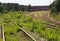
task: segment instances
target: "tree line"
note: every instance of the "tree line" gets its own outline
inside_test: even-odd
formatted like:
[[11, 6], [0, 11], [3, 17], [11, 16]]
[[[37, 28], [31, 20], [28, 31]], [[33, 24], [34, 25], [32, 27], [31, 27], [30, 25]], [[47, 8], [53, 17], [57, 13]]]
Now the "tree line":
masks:
[[[5, 12], [7, 12], [12, 10], [13, 11], [20, 11], [18, 10], [23, 11], [30, 11], [31, 7], [31, 5], [28, 6], [24, 5], [20, 5], [17, 3], [1, 3], [0, 1], [0, 13]], [[55, 0], [54, 2], [50, 4], [50, 9], [51, 13], [53, 13], [58, 14], [60, 11], [60, 0]]]
[[19, 5], [18, 3], [1, 3], [0, 1], [0, 13], [8, 11], [12, 11], [10, 10], [15, 11], [20, 11], [18, 10], [23, 11], [29, 11], [29, 10], [31, 6], [32, 5], [27, 6], [23, 5]]
[[55, 0], [53, 1], [55, 2], [51, 3], [50, 8], [51, 13], [59, 14], [58, 13], [60, 12], [60, 0]]

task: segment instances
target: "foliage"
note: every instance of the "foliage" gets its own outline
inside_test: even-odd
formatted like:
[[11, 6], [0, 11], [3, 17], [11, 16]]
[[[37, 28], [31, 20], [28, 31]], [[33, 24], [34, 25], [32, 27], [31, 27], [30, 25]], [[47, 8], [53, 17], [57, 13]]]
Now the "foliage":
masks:
[[55, 0], [50, 6], [51, 12], [57, 14], [58, 14], [59, 11], [60, 13], [60, 0]]
[[3, 41], [1, 38], [0, 41]]
[[29, 9], [31, 9], [31, 5], [29, 3], [28, 11], [32, 11]]
[[53, 14], [49, 15], [54, 19], [58, 21], [60, 21], [60, 13], [57, 13], [59, 14], [54, 16]]
[[[2, 3], [0, 2], [0, 5], [2, 5], [2, 6], [0, 6], [0, 9], [2, 9], [3, 10], [3, 8], [6, 10], [4, 12], [8, 12], [8, 11], [28, 11], [29, 6], [20, 5], [18, 3]], [[2, 7], [2, 6], [4, 6]], [[1, 10], [0, 11], [1, 11]]]
[[[24, 14], [29, 12], [25, 12], [19, 11], [21, 12], [17, 11], [19, 12], [13, 11], [9, 11], [11, 12], [5, 13], [0, 15], [0, 18], [4, 20], [3, 21], [0, 20], [1, 23], [2, 21], [4, 23], [4, 28], [6, 29], [4, 29], [6, 40], [7, 41], [18, 41], [18, 39], [16, 35], [17, 31], [21, 28], [20, 27], [25, 29], [27, 30], [25, 31], [29, 31], [35, 33], [37, 33], [35, 34], [46, 39], [49, 41], [60, 41], [59, 37], [60, 39], [60, 29], [56, 30], [55, 29], [51, 29], [47, 28], [45, 24], [44, 23], [45, 21], [34, 18], [33, 18], [30, 16], [24, 16], [26, 15]], [[14, 23], [15, 21], [17, 24], [16, 26]], [[17, 26], [21, 26], [19, 27]]]
[[1, 4], [0, 7], [0, 13], [4, 12], [4, 8]]

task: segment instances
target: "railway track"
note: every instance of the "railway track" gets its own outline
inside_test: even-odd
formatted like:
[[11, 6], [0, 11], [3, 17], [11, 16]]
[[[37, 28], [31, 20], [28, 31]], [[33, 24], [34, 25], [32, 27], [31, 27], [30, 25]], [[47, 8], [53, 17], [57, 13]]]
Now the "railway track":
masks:
[[3, 39], [1, 40], [5, 41], [4, 30], [4, 28], [3, 23], [0, 27], [0, 39]]
[[[27, 35], [34, 41], [36, 41], [36, 39], [32, 37], [32, 36], [19, 26], [18, 27]], [[17, 23], [11, 20], [16, 26], [17, 24]]]
[[[25, 39], [28, 41], [32, 39], [34, 41], [36, 41], [32, 36], [27, 33], [24, 29], [20, 28], [21, 32], [23, 35], [22, 36], [24, 35], [29, 37], [31, 39], [27, 40], [29, 38]], [[4, 31], [4, 24], [2, 24], [1, 29], [1, 39], [3, 39], [3, 41], [7, 41], [5, 40]], [[16, 25], [16, 24], [15, 23], [15, 25]], [[25, 38], [26, 38], [27, 37], [25, 37]], [[24, 39], [24, 41], [25, 41], [25, 40]], [[23, 37], [23, 38], [24, 38], [24, 37]]]
[[30, 33], [32, 32], [28, 33], [30, 32], [26, 32], [26, 30], [22, 28], [15, 22], [11, 20], [14, 24], [18, 26], [22, 31], [34, 41], [47, 41], [47, 40], [36, 36], [35, 33]]
[[[29, 36], [33, 41], [42, 41], [41, 38], [39, 40], [36, 40], [35, 36], [32, 33], [30, 34], [24, 30], [24, 29], [19, 26], [17, 23], [11, 20], [10, 18], [11, 22], [13, 22], [14, 24], [17, 25], [26, 35]], [[52, 28], [53, 27], [53, 29], [57, 29], [55, 25], [51, 24], [45, 22], [45, 23], [42, 24], [46, 24], [47, 27]], [[3, 35], [3, 41], [5, 41], [5, 37], [4, 37], [4, 34], [1, 34], [1, 37]], [[37, 18], [37, 17], [33, 16], [34, 18]], [[2, 25], [3, 29], [4, 29], [4, 26]], [[48, 41], [43, 39], [43, 41]], [[41, 19], [41, 18], [38, 18], [38, 19]], [[4, 31], [4, 30], [3, 30]], [[4, 33], [4, 32], [3, 32]]]
[[2, 39], [2, 27], [0, 25], [0, 39]]
[[[11, 20], [11, 22], [18, 26], [21, 30], [22, 31], [29, 37], [34, 41], [43, 41], [41, 40], [46, 41], [48, 40], [46, 40], [41, 38], [37, 39], [36, 36], [33, 35], [33, 33], [29, 33], [27, 32], [22, 28], [15, 22]], [[2, 41], [7, 41], [5, 40], [4, 31], [4, 24], [2, 24], [1, 29], [1, 38], [4, 40]]]
[[[4, 31], [4, 25], [3, 23], [1, 27], [0, 28], [0, 32], [1, 30], [0, 34], [0, 38], [4, 41], [7, 41], [5, 40]], [[27, 35], [28, 37], [34, 41], [36, 41], [32, 36], [27, 33], [24, 29], [20, 28], [20, 29], [22, 32], [23, 33]], [[17, 25], [15, 22], [13, 23], [16, 25]], [[18, 27], [19, 27], [19, 26], [18, 25]]]
[[[57, 27], [56, 24], [51, 23], [49, 22], [50, 23], [45, 22], [42, 24], [45, 24], [48, 28], [57, 29], [59, 29], [55, 27]], [[46, 20], [44, 18], [46, 17], [41, 18], [43, 17], [38, 17], [33, 15], [29, 15], [32, 16], [34, 18], [36, 18], [42, 20]], [[60, 25], [58, 25], [59, 26], [60, 28]]]

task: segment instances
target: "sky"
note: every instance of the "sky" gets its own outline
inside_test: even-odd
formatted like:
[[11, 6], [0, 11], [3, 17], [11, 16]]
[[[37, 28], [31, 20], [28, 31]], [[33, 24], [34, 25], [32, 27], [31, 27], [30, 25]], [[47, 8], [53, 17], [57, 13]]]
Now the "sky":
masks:
[[19, 3], [21, 5], [27, 5], [31, 4], [33, 6], [38, 6], [39, 5], [40, 6], [45, 5], [49, 5], [54, 1], [52, 0], [0, 0], [0, 2], [5, 3]]

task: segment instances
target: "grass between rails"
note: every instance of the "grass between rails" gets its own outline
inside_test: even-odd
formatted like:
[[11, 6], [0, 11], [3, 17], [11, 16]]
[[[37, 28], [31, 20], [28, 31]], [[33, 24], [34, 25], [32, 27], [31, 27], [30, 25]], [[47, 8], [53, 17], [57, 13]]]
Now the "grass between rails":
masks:
[[54, 16], [52, 13], [50, 16], [58, 21], [60, 21], [60, 13], [58, 13], [58, 14]]
[[[0, 21], [1, 24], [1, 22], [5, 23], [4, 28], [5, 26], [5, 31], [4, 29], [5, 33], [6, 41], [19, 41], [17, 37], [19, 37], [15, 34], [19, 31], [21, 30], [17, 27], [17, 26], [12, 23], [10, 19], [11, 19], [16, 22], [19, 26], [26, 29], [26, 31], [28, 31], [32, 32], [37, 34], [35, 35], [39, 35], [37, 36], [42, 37], [48, 40], [49, 41], [60, 41], [60, 29], [57, 30], [53, 29], [48, 29], [45, 24], [42, 23], [45, 22], [45, 21], [37, 19], [38, 18], [33, 18], [30, 16], [23, 16], [27, 13], [29, 12], [8, 12], [10, 13], [5, 13], [0, 15], [0, 19], [4, 21]], [[23, 41], [24, 41], [24, 40], [23, 39]]]

